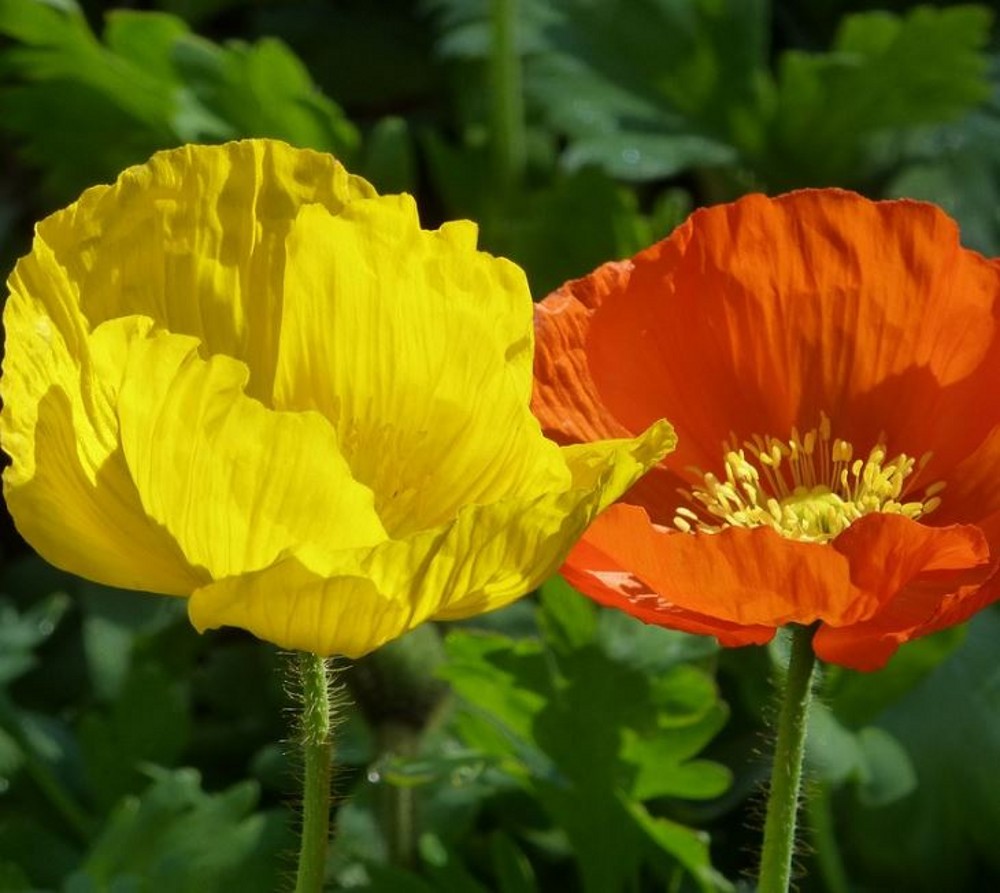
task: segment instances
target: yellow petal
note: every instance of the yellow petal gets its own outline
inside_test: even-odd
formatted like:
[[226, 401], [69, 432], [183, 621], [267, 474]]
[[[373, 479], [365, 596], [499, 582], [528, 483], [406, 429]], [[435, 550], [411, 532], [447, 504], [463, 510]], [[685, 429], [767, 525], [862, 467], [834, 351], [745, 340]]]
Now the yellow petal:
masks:
[[333, 422], [355, 476], [375, 492], [377, 510], [394, 538], [445, 522], [464, 504], [489, 502], [568, 483], [568, 473], [555, 445], [541, 437], [539, 426], [529, 411], [531, 303], [523, 273], [511, 264], [474, 250], [474, 228], [457, 223], [434, 233], [421, 230], [412, 198], [400, 196], [356, 201], [335, 217], [315, 206], [304, 208], [290, 233], [275, 405], [299, 409], [316, 408]]
[[[224, 354], [246, 362], [252, 372], [247, 392], [266, 400], [270, 397], [284, 295], [281, 287], [286, 259], [284, 240], [301, 206], [314, 203], [335, 214], [347, 203], [375, 193], [362, 178], [349, 175], [332, 157], [270, 140], [249, 140], [218, 146], [187, 146], [155, 155], [147, 164], [127, 169], [114, 185], [91, 188], [74, 204], [39, 223], [34, 252], [18, 264], [17, 289], [48, 305], [52, 299], [51, 266], [60, 270], [64, 281], [72, 284], [82, 313], [91, 328], [108, 319], [137, 314], [151, 317], [159, 327], [200, 339], [207, 354]], [[39, 242], [46, 246], [52, 260], [38, 255]]]
[[190, 619], [199, 630], [232, 624], [285, 647], [357, 658], [430, 618], [449, 619], [465, 617], [502, 606], [529, 591], [557, 570], [572, 545], [595, 515], [672, 447], [673, 430], [662, 422], [638, 438], [569, 448], [575, 479], [566, 489], [462, 508], [451, 522], [400, 540], [387, 541], [370, 549], [344, 550], [322, 572], [311, 571], [292, 558], [259, 573], [214, 583], [195, 592], [189, 603]]
[[[20, 292], [14, 280], [4, 313], [6, 340], [0, 421], [0, 441], [13, 462], [4, 472], [4, 496], [18, 530], [49, 563], [108, 585], [182, 595], [203, 584], [207, 577], [186, 562], [172, 538], [146, 516], [118, 445], [117, 421], [112, 408], [129, 340], [149, 327], [150, 321], [132, 317], [109, 322], [88, 336], [70, 302], [53, 302], [51, 316]], [[72, 294], [56, 267], [49, 278], [56, 293]]]
[[372, 492], [352, 479], [329, 422], [314, 412], [273, 412], [243, 392], [249, 374], [244, 364], [223, 355], [201, 360], [197, 339], [161, 332], [132, 344], [117, 404], [124, 453], [146, 511], [172, 534], [191, 563], [205, 567], [214, 579], [256, 571], [291, 553], [308, 565], [326, 566], [327, 551], [377, 543], [386, 536], [372, 505]]

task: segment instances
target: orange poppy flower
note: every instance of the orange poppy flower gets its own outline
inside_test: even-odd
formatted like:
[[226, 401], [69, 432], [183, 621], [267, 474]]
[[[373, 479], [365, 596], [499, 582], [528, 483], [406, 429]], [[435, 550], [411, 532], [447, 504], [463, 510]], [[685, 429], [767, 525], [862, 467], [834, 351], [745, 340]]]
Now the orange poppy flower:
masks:
[[597, 520], [563, 567], [568, 580], [588, 596], [652, 623], [715, 636], [726, 646], [767, 642], [782, 624], [818, 624], [813, 647], [822, 659], [866, 671], [883, 665], [902, 642], [959, 623], [1000, 596], [1000, 263], [960, 247], [956, 224], [934, 206], [911, 201], [874, 202], [840, 190], [805, 190], [773, 199], [758, 195], [697, 212], [669, 237], [625, 262], [611, 263], [558, 289], [536, 308], [535, 412], [550, 435], [562, 443], [631, 435], [662, 416], [671, 419], [679, 437], [678, 449]]

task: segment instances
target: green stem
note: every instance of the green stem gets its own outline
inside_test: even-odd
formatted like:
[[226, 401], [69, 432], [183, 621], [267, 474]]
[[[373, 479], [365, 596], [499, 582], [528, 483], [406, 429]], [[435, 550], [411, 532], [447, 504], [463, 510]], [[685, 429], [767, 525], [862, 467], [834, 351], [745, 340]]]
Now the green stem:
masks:
[[514, 187], [521, 183], [526, 165], [526, 143], [522, 83], [521, 62], [516, 43], [517, 0], [491, 0], [492, 40], [490, 60], [491, 94], [491, 131], [495, 175], [499, 189]]
[[[382, 782], [379, 801], [383, 829], [387, 842], [389, 864], [400, 868], [411, 869], [415, 866], [417, 849], [417, 807], [414, 788], [407, 785], [399, 785]], [[383, 759], [404, 758], [413, 758], [419, 750], [420, 736], [418, 731], [404, 724], [389, 722], [379, 728]]]
[[778, 722], [777, 739], [766, 813], [763, 850], [758, 885], [758, 893], [786, 893], [789, 889], [798, 804], [815, 658], [812, 646], [813, 629], [809, 627], [794, 627], [792, 635], [791, 650]]
[[816, 857], [822, 878], [829, 893], [850, 893], [850, 883], [841, 857], [834, 830], [830, 787], [828, 783], [822, 782], [813, 785], [807, 800], [807, 809]]
[[323, 887], [329, 831], [330, 793], [332, 748], [331, 721], [331, 669], [328, 660], [311, 653], [303, 653], [298, 656], [298, 665], [301, 702], [300, 731], [304, 762], [304, 777], [302, 833], [295, 893], [320, 893]]

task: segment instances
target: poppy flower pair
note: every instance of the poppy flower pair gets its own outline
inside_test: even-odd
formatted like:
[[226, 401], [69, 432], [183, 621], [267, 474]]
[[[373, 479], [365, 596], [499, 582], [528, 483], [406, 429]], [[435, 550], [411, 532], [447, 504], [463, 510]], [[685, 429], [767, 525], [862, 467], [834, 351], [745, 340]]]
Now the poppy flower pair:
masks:
[[[821, 624], [814, 643], [820, 657], [868, 670], [882, 664], [902, 641], [960, 621], [999, 595], [996, 567], [1000, 546], [1000, 269], [959, 245], [954, 223], [930, 205], [872, 202], [837, 191], [802, 192], [774, 200], [758, 196], [697, 213], [666, 241], [563, 287], [538, 306], [533, 410], [557, 444], [543, 437], [528, 407], [532, 386], [531, 304], [523, 274], [513, 265], [475, 251], [475, 226], [463, 222], [424, 232], [409, 197], [382, 196], [325, 156], [261, 140], [164, 152], [39, 224], [33, 249], [10, 277], [0, 437], [13, 462], [4, 474], [5, 497], [21, 532], [50, 562], [108, 584], [186, 596], [195, 626], [237, 625], [286, 647], [357, 656], [429, 618], [458, 618], [506, 604], [554, 572], [587, 525], [598, 518], [564, 565], [567, 577], [586, 594], [650, 621], [715, 636], [730, 645], [767, 641], [783, 623]], [[620, 505], [603, 510], [651, 468]]]

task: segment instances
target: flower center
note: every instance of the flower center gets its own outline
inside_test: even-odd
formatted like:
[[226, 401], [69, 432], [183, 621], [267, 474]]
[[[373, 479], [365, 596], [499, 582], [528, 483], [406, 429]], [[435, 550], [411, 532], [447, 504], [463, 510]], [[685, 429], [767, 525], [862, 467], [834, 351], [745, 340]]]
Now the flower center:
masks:
[[700, 483], [684, 494], [691, 506], [678, 508], [672, 523], [682, 532], [716, 533], [728, 527], [752, 528], [767, 525], [790, 539], [824, 543], [835, 537], [857, 519], [875, 512], [899, 514], [916, 520], [940, 506], [939, 494], [946, 484], [938, 482], [926, 487], [918, 498], [907, 498], [931, 454], [927, 453], [918, 460], [902, 453], [889, 461], [882, 438], [865, 459], [855, 458], [853, 445], [839, 438], [831, 440], [831, 426], [828, 417], [822, 413], [820, 425], [800, 437], [796, 428], [787, 442], [756, 435], [740, 447], [726, 443], [725, 479], [693, 469]]

